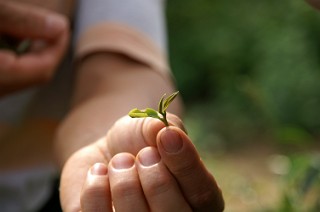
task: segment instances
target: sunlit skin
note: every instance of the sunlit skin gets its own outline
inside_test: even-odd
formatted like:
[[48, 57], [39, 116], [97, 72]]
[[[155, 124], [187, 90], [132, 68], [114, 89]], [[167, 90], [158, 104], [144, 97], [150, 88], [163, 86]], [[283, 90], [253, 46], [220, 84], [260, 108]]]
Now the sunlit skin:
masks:
[[[126, 114], [133, 107], [157, 107], [158, 98], [164, 93], [172, 93], [175, 89], [169, 73], [163, 75], [145, 62], [118, 53], [105, 51], [87, 56], [77, 63], [74, 71], [75, 75], [72, 104], [70, 110], [56, 130], [54, 139], [44, 147], [49, 152], [55, 151], [54, 163], [61, 169], [60, 198], [62, 209], [67, 212], [80, 211], [84, 212], [113, 211], [112, 207], [119, 211], [222, 211], [224, 207], [222, 194], [214, 178], [202, 161], [195, 147], [183, 127], [183, 122], [177, 117], [183, 113], [179, 97], [173, 102], [175, 95], [162, 100], [159, 109], [166, 123], [153, 118], [133, 119]], [[31, 4], [25, 5], [20, 2], [0, 0], [0, 34], [9, 34], [22, 40], [29, 37], [32, 41], [31, 48], [22, 55], [10, 50], [0, 50], [0, 97], [49, 81], [60, 63], [69, 42], [69, 25], [66, 17], [58, 13], [49, 11]], [[46, 144], [46, 139], [31, 139], [34, 143], [29, 150], [39, 162], [43, 160], [36, 147]], [[25, 162], [21, 157], [16, 157], [17, 164], [20, 165]], [[46, 45], [36, 46], [38, 39]], [[169, 105], [171, 114], [166, 112]], [[26, 139], [22, 139], [19, 146], [23, 143]]]

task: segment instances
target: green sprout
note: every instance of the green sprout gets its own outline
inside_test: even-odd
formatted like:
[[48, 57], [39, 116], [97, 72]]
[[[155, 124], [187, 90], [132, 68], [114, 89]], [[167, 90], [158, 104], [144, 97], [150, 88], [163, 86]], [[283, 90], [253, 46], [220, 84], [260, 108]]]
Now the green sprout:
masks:
[[166, 98], [165, 99], [166, 94], [163, 95], [159, 102], [158, 107], [158, 111], [155, 110], [151, 108], [147, 108], [143, 110], [140, 110], [136, 108], [131, 110], [128, 115], [132, 118], [142, 118], [149, 117], [156, 118], [162, 121], [165, 125], [165, 126], [169, 126], [169, 124], [166, 117], [167, 113], [166, 111], [170, 104], [175, 98], [178, 95], [179, 91], [178, 91], [176, 92], [175, 92]]
[[21, 55], [28, 52], [30, 50], [31, 44], [31, 40], [29, 39], [20, 40], [16, 38], [3, 35], [0, 35], [0, 49], [4, 49], [9, 50], [14, 52], [18, 55]]

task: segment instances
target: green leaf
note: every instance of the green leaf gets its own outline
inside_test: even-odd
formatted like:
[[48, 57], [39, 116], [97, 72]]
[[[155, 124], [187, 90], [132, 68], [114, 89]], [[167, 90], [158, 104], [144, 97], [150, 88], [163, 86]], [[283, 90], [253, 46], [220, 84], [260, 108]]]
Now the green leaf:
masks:
[[165, 93], [161, 98], [158, 105], [158, 109], [159, 113], [163, 114], [164, 110], [163, 111], [164, 103], [164, 98], [166, 95]]
[[144, 111], [138, 110], [140, 109], [134, 108], [136, 109], [132, 109], [128, 114], [131, 118], [139, 118], [148, 117], [148, 114]]
[[147, 117], [158, 118], [162, 118], [158, 115], [160, 114], [155, 110], [151, 108], [147, 108], [144, 110], [140, 110], [136, 108], [130, 111], [128, 115], [132, 118], [142, 118]]
[[18, 45], [16, 49], [16, 53], [18, 54], [22, 54], [25, 53], [30, 49], [31, 45], [31, 41], [29, 40], [25, 40], [21, 41]]
[[156, 118], [160, 118], [159, 115], [159, 113], [155, 110], [151, 108], [147, 108], [144, 110], [145, 112], [148, 116], [149, 117]]
[[180, 92], [178, 91], [176, 92], [175, 92], [169, 96], [169, 97], [165, 99], [163, 105], [164, 103], [163, 109], [164, 113], [166, 111], [170, 104], [175, 98], [178, 94]]
[[168, 122], [166, 118], [166, 110], [170, 104], [175, 98], [178, 94], [179, 92], [177, 91], [169, 96], [169, 97], [165, 99], [165, 95], [167, 94], [164, 94], [160, 100], [158, 106], [158, 110], [160, 111], [157, 111], [151, 108], [147, 108], [143, 110], [140, 110], [136, 108], [131, 110], [128, 114], [130, 117], [135, 118], [142, 118], [149, 117], [156, 118], [163, 122], [166, 126], [169, 126]]

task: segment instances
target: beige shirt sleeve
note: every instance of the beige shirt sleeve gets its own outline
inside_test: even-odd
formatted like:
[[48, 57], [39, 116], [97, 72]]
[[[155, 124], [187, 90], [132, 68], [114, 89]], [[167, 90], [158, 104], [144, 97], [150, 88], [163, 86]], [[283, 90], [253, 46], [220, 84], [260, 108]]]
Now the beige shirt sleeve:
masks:
[[111, 23], [101, 23], [90, 27], [80, 36], [76, 45], [75, 52], [75, 57], [76, 61], [80, 60], [88, 55], [93, 54], [99, 52], [113, 52], [126, 55], [132, 59], [142, 63], [148, 66], [153, 70], [164, 76], [169, 75], [169, 69], [166, 54], [161, 51], [149, 38], [140, 32], [128, 26], [119, 24]]

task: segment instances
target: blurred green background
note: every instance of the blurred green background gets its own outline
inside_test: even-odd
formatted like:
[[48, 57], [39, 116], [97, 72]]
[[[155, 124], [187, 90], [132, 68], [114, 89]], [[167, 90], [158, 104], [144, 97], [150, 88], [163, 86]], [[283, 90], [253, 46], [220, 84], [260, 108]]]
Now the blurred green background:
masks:
[[198, 107], [197, 112], [208, 127], [214, 129], [215, 133], [229, 142], [242, 142], [257, 134], [271, 134], [277, 139], [296, 142], [313, 139], [319, 136], [320, 128], [320, 14], [301, 0], [284, 0], [280, 2], [275, 0], [262, 1], [250, 0], [242, 1], [202, 0], [193, 1], [189, 0], [168, 1], [168, 17], [171, 63], [179, 87], [188, 107]]
[[[210, 0], [175, 0], [167, 2], [167, 11], [171, 67], [175, 75], [178, 87], [186, 103], [186, 122], [190, 135], [198, 146], [208, 158], [208, 163], [221, 169], [221, 178], [226, 179], [226, 175], [237, 175], [227, 171], [234, 162], [226, 164], [220, 163], [237, 155], [241, 158], [254, 159], [248, 156], [265, 156], [259, 166], [265, 165], [270, 172], [272, 168], [271, 158], [276, 156], [285, 160], [286, 171], [272, 175], [266, 181], [276, 186], [280, 201], [272, 202], [271, 206], [257, 205], [246, 208], [275, 209], [279, 211], [320, 210], [320, 198], [309, 200], [308, 204], [304, 202], [308, 192], [302, 194], [299, 188], [308, 185], [316, 196], [320, 196], [319, 158], [320, 114], [320, 13], [301, 0], [259, 0], [234, 1]], [[293, 197], [288, 196], [287, 191], [295, 187], [298, 194]], [[251, 149], [240, 154], [243, 148]], [[313, 174], [309, 169], [316, 169]], [[275, 162], [276, 166], [282, 163]]]

